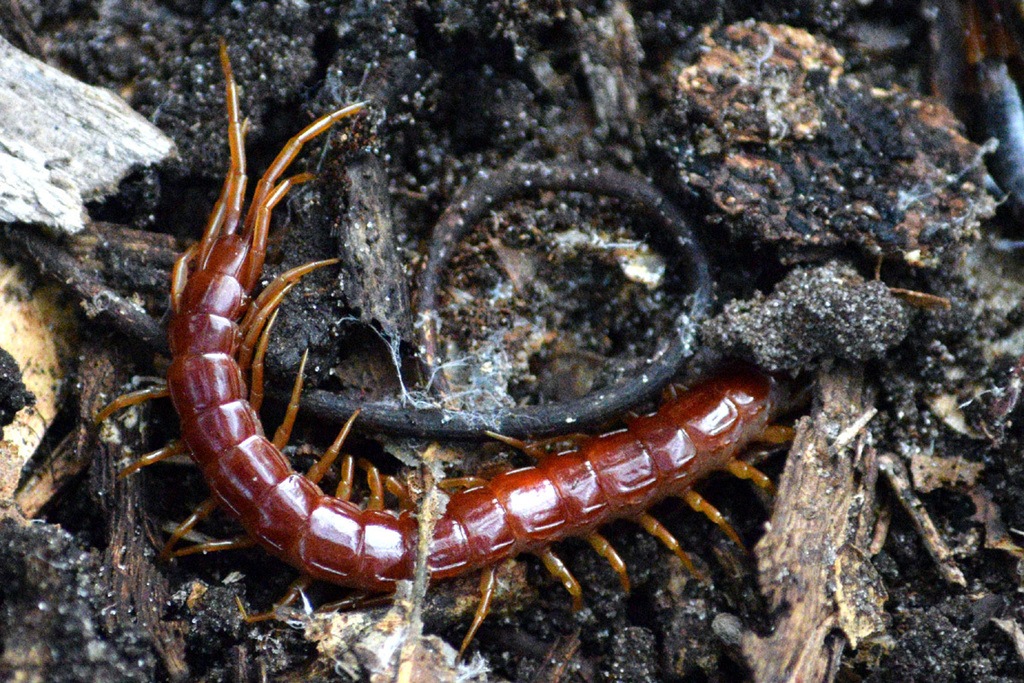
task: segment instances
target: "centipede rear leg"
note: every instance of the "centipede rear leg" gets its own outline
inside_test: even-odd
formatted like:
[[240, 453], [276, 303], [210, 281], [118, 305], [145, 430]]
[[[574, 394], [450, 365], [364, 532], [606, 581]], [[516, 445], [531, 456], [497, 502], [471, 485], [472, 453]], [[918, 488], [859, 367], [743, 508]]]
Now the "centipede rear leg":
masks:
[[739, 537], [735, 530], [728, 522], [717, 508], [710, 503], [702, 496], [694, 490], [690, 489], [681, 496], [686, 503], [695, 511], [704, 515], [715, 524], [735, 543], [745, 552], [747, 552], [746, 546]]
[[774, 484], [768, 476], [752, 465], [742, 460], [732, 460], [726, 466], [726, 470], [737, 478], [749, 481], [772, 496], [776, 496], [776, 489]]
[[580, 444], [592, 438], [591, 435], [580, 433], [572, 433], [546, 438], [525, 440], [507, 436], [491, 431], [486, 431], [487, 436], [502, 442], [522, 452], [539, 461], [551, 455], [550, 447], [557, 445], [568, 445], [578, 448]]
[[238, 600], [238, 605], [245, 622], [251, 624], [278, 618], [280, 610], [293, 605], [313, 583], [313, 579], [303, 575], [294, 580], [285, 591], [284, 595], [275, 602], [271, 608], [265, 611], [251, 614], [246, 611], [243, 604]]

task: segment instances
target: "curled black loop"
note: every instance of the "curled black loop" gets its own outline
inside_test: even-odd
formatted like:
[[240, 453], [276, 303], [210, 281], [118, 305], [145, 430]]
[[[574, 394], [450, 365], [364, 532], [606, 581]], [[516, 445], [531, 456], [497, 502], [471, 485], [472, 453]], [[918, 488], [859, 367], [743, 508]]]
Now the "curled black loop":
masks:
[[421, 357], [429, 376], [437, 361], [437, 297], [442, 275], [456, 247], [470, 229], [497, 206], [543, 191], [569, 191], [612, 197], [643, 212], [652, 219], [651, 230], [660, 230], [687, 263], [686, 278], [690, 291], [688, 308], [678, 316], [674, 337], [663, 341], [647, 364], [615, 385], [598, 390], [579, 398], [554, 404], [508, 408], [487, 415], [437, 409], [418, 409], [390, 402], [368, 403], [323, 391], [308, 391], [301, 406], [318, 417], [341, 422], [357, 409], [362, 410], [357, 424], [363, 429], [399, 435], [444, 440], [477, 440], [486, 438], [486, 430], [518, 438], [540, 437], [594, 427], [655, 396], [675, 376], [694, 351], [698, 323], [706, 316], [712, 300], [712, 282], [707, 258], [690, 223], [675, 206], [646, 180], [613, 169], [589, 167], [577, 164], [515, 163], [494, 171], [480, 171], [456, 196], [437, 223], [433, 233], [427, 261], [421, 276], [416, 310]]

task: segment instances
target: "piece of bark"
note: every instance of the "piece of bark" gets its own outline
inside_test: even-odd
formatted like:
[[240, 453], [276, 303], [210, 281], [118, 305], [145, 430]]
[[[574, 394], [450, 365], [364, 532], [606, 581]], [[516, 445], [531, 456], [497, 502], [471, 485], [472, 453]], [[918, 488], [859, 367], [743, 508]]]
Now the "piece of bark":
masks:
[[[23, 268], [0, 263], [0, 343], [17, 364], [13, 372], [21, 371], [21, 381], [34, 400], [16, 413], [12, 422], [3, 430], [2, 463], [0, 467], [6, 475], [6, 479], [16, 484], [22, 468], [36, 452], [52, 422], [56, 419], [66, 392], [69, 358], [75, 353], [77, 330], [74, 317], [54, 287], [33, 287]], [[13, 488], [6, 486], [0, 494], [1, 515], [16, 512], [10, 505]]]
[[0, 222], [40, 223], [69, 233], [80, 231], [88, 221], [84, 202], [95, 200], [115, 191], [121, 179], [134, 168], [156, 163], [175, 153], [173, 142], [112, 92], [84, 84], [50, 66], [19, 51], [0, 37], [0, 153]]
[[88, 318], [99, 318], [101, 322], [108, 323], [118, 331], [143, 342], [159, 351], [167, 352], [167, 345], [164, 327], [159, 321], [150, 316], [142, 306], [122, 296], [107, 286], [97, 277], [83, 268], [79, 259], [52, 241], [25, 227], [13, 227], [6, 232], [10, 241], [28, 257], [34, 259], [43, 273], [58, 280], [81, 300], [80, 304]]
[[642, 89], [640, 67], [644, 54], [633, 17], [626, 2], [613, 2], [607, 12], [592, 18], [586, 18], [581, 11], [575, 9], [569, 14], [579, 36], [579, 57], [585, 79], [590, 92], [593, 111], [598, 123], [594, 133], [605, 140], [611, 134], [625, 140], [639, 140], [641, 131], [638, 116], [639, 93]]
[[[142, 500], [142, 479], [138, 477], [118, 477], [126, 459], [141, 456], [146, 447], [144, 430], [147, 422], [135, 416], [122, 420], [107, 420], [104, 439], [94, 438], [93, 417], [116, 394], [125, 377], [117, 372], [115, 361], [116, 350], [92, 342], [83, 347], [83, 362], [80, 370], [83, 388], [75, 452], [90, 450], [96, 454], [90, 474], [97, 497], [104, 505], [108, 519], [107, 542], [102, 564], [108, 571], [113, 602], [117, 607], [100, 615], [109, 630], [126, 614], [132, 614], [137, 627], [149, 635], [171, 681], [188, 680], [189, 672], [185, 658], [184, 625], [180, 622], [163, 619], [163, 611], [170, 597], [169, 584], [154, 564], [153, 547], [158, 535], [148, 528]], [[129, 410], [145, 410], [143, 406]]]
[[340, 284], [350, 305], [360, 310], [364, 321], [380, 323], [388, 338], [397, 339], [412, 332], [407, 275], [400, 260], [390, 202], [387, 173], [381, 160], [373, 154], [364, 154], [349, 166], [348, 173], [351, 185], [348, 195], [349, 207], [341, 240], [341, 258], [344, 265]]
[[914, 492], [907, 469], [901, 460], [893, 454], [885, 453], [880, 456], [879, 466], [895, 493], [904, 510], [910, 517], [927, 551], [935, 561], [941, 575], [946, 581], [961, 586], [967, 585], [964, 575], [956, 564], [952, 552], [919, 499]]
[[859, 365], [837, 365], [818, 373], [815, 402], [810, 416], [801, 420], [780, 484], [776, 507], [767, 532], [756, 548], [759, 581], [777, 617], [772, 634], [764, 638], [751, 633], [744, 636], [743, 652], [757, 683], [808, 682], [833, 681], [845, 644], [884, 632], [884, 588], [868, 556], [875, 521], [874, 500], [876, 469], [872, 451], [861, 432], [874, 413]]

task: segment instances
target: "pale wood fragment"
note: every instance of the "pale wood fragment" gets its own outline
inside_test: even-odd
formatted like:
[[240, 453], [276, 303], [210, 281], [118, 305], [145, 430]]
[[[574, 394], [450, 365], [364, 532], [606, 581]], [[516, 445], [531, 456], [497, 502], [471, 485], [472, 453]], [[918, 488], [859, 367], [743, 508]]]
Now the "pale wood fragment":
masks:
[[835, 365], [818, 373], [811, 416], [798, 421], [793, 446], [780, 482], [778, 499], [768, 530], [756, 548], [759, 581], [774, 612], [779, 616], [769, 637], [745, 633], [741, 649], [758, 683], [833, 681], [845, 646], [883, 634], [886, 625], [883, 604], [888, 595], [870, 559], [869, 552], [876, 522], [875, 503], [876, 464], [864, 429], [874, 413], [860, 366]]
[[119, 182], [131, 169], [156, 163], [174, 153], [174, 143], [112, 92], [85, 84], [22, 52], [0, 37], [0, 146], [0, 222], [40, 223], [69, 233], [80, 231], [87, 222], [85, 203], [116, 191]]

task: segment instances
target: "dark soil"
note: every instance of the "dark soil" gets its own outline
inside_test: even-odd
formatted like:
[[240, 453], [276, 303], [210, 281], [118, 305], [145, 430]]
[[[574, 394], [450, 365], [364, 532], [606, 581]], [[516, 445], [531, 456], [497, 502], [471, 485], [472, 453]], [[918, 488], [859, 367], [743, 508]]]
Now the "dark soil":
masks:
[[[713, 265], [716, 303], [683, 384], [732, 358], [751, 362], [790, 379], [815, 399], [792, 416], [821, 413], [819, 389], [834, 368], [853, 368], [875, 413], [859, 437], [862, 450], [892, 458], [911, 474], [916, 511], [884, 475], [868, 496], [877, 537], [836, 549], [843, 561], [858, 557], [861, 614], [843, 613], [846, 584], [822, 586], [839, 607], [823, 641], [835, 655], [824, 681], [1023, 681], [1024, 469], [1016, 394], [1021, 378], [1021, 255], [993, 250], [990, 236], [1004, 230], [974, 145], [950, 111], [929, 95], [928, 16], [915, 2], [783, 2], [384, 2], [13, 1], [0, 12], [0, 31], [9, 41], [84, 81], [113, 89], [175, 141], [180, 157], [125, 179], [118, 194], [90, 207], [94, 240], [58, 245], [114, 291], [137, 295], [154, 321], [167, 313], [166, 282], [174, 254], [195, 239], [218, 196], [229, 159], [218, 43], [226, 41], [241, 93], [251, 177], [261, 172], [288, 138], [317, 116], [348, 102], [370, 99], [369, 112], [309, 145], [294, 166], [317, 174], [276, 210], [266, 278], [308, 261], [338, 256], [342, 265], [306, 277], [282, 306], [267, 356], [268, 387], [289, 387], [308, 348], [307, 386], [368, 400], [395, 396], [403, 387], [422, 389], [416, 370], [415, 282], [434, 223], [468, 177], [513, 161], [578, 162], [613, 167], [647, 179], [693, 218]], [[5, 681], [242, 681], [393, 680], [393, 662], [373, 659], [387, 646], [380, 607], [344, 613], [327, 627], [296, 611], [294, 621], [243, 622], [236, 598], [252, 612], [268, 608], [298, 575], [257, 549], [158, 560], [164, 533], [208, 495], [196, 470], [167, 462], [118, 481], [129, 454], [151, 451], [177, 435], [176, 417], [166, 401], [147, 404], [97, 433], [90, 417], [136, 375], [160, 376], [168, 363], [160, 341], [83, 320], [83, 349], [64, 432], [45, 441], [91, 459], [89, 471], [67, 482], [36, 522], [0, 525], [0, 670]], [[575, 539], [556, 548], [584, 589], [580, 612], [539, 562], [527, 556], [501, 568], [497, 602], [469, 650], [490, 668], [455, 672], [447, 645], [427, 640], [412, 680], [701, 681], [773, 680], [752, 654], [797, 607], [777, 604], [759, 542], [775, 503], [738, 479], [717, 477], [699, 486], [754, 552], [739, 550], [708, 520], [672, 500], [652, 511], [687, 549], [706, 581], [696, 581], [657, 541], [625, 521], [602, 530], [626, 561], [633, 587], [627, 596], [605, 561]], [[687, 292], [672, 250], [624, 205], [589, 195], [550, 192], [500, 206], [459, 246], [442, 293], [440, 334], [446, 359], [461, 361], [453, 389], [479, 412], [568, 399], [614, 383], [643, 363], [673, 329]], [[424, 609], [425, 630], [458, 648], [475, 604], [476, 576], [431, 587]], [[390, 474], [413, 479], [426, 442], [363, 431], [345, 446]], [[528, 460], [501, 446], [444, 444], [447, 475], [477, 474]], [[297, 426], [289, 450], [298, 470], [309, 467], [340, 427], [309, 416]], [[231, 520], [214, 514], [202, 532], [222, 539], [238, 533]], [[782, 447], [758, 464], [777, 482], [787, 464]], [[14, 225], [0, 248], [26, 257]], [[314, 586], [311, 604], [339, 598], [331, 587]], [[948, 546], [946, 569], [935, 559], [935, 537]], [[264, 423], [277, 425], [282, 405], [271, 400]], [[0, 385], [0, 416], [15, 395]], [[919, 529], [922, 516], [934, 524], [934, 537]]]

